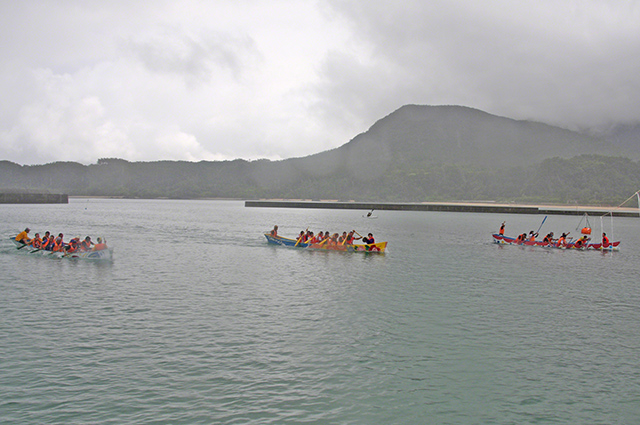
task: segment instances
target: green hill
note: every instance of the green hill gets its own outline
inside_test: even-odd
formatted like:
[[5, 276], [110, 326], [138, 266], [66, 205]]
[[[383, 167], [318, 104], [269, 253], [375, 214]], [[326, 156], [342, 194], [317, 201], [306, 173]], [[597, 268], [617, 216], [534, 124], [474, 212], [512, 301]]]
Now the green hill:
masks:
[[544, 124], [495, 116], [475, 109], [457, 106], [424, 106], [408, 105], [379, 120], [370, 129], [338, 148], [305, 157], [282, 160], [195, 162], [175, 161], [133, 162], [115, 158], [104, 158], [89, 166], [67, 162], [30, 166], [24, 166], [0, 160], [0, 189], [57, 191], [74, 195], [191, 198], [292, 198], [419, 202], [438, 200], [504, 200], [548, 202], [614, 203], [640, 188], [640, 167], [630, 159], [611, 156], [618, 149], [604, 137], [594, 137]]

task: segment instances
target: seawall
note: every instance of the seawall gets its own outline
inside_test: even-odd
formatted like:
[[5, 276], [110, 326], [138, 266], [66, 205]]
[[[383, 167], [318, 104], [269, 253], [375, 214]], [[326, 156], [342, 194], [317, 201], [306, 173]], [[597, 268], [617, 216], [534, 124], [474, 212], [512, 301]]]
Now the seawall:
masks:
[[68, 194], [57, 194], [35, 193], [0, 193], [0, 204], [57, 204], [68, 203]]
[[251, 200], [245, 202], [245, 207], [281, 208], [312, 208], [335, 209], [350, 209], [367, 211], [374, 210], [426, 211], [459, 212], [517, 214], [569, 215], [580, 215], [587, 214], [597, 216], [609, 213], [619, 217], [640, 217], [640, 210], [635, 208], [621, 208], [609, 209], [605, 207], [571, 206], [540, 206], [485, 203], [480, 202], [450, 203], [433, 202], [429, 203], [386, 203], [362, 202], [314, 201], [272, 200]]

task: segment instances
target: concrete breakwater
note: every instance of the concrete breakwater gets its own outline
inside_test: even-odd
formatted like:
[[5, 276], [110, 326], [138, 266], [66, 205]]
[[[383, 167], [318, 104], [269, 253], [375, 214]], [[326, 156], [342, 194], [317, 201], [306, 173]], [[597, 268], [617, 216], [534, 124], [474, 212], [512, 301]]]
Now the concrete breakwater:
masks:
[[541, 206], [490, 203], [486, 202], [442, 203], [438, 202], [420, 203], [392, 203], [358, 202], [320, 201], [267, 200], [251, 200], [245, 202], [245, 207], [295, 208], [351, 209], [368, 211], [373, 210], [429, 211], [488, 213], [519, 214], [568, 215], [582, 215], [586, 213], [595, 216], [611, 213], [615, 216], [622, 217], [640, 217], [640, 210], [636, 208], [615, 208], [580, 206]]
[[68, 195], [66, 194], [31, 193], [0, 193], [0, 204], [55, 204], [68, 203]]

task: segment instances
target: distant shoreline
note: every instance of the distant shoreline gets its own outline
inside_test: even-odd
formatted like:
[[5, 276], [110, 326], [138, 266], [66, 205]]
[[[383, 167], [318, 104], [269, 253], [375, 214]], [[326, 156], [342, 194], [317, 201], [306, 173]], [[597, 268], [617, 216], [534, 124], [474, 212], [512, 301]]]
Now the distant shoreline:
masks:
[[245, 207], [274, 208], [295, 208], [348, 209], [367, 210], [434, 211], [451, 212], [495, 213], [516, 214], [575, 215], [591, 214], [596, 216], [610, 213], [614, 216], [621, 217], [640, 217], [640, 212], [639, 208], [628, 208], [585, 206], [532, 205], [512, 204], [502, 204], [491, 202], [440, 202], [406, 203], [360, 202], [285, 200], [249, 200], [245, 202]]
[[69, 196], [70, 199], [120, 199], [143, 200], [208, 200], [244, 202], [244, 207], [267, 208], [299, 208], [322, 209], [344, 209], [368, 211], [373, 210], [421, 211], [461, 212], [484, 213], [556, 215], [582, 215], [586, 213], [595, 216], [611, 213], [617, 217], [640, 217], [640, 208], [624, 208], [600, 206], [531, 204], [501, 203], [493, 201], [476, 201], [424, 202], [420, 203], [368, 202], [344, 201], [333, 200], [275, 199], [247, 200], [232, 198], [132, 198], [120, 196], [75, 196]]

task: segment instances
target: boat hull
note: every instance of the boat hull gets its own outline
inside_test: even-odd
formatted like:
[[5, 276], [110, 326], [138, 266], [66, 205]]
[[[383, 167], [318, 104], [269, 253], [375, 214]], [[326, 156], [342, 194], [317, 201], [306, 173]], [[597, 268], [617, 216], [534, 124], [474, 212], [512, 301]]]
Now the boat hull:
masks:
[[38, 249], [32, 247], [16, 241], [12, 237], [11, 239], [19, 251], [32, 255], [42, 256], [52, 258], [69, 258], [76, 259], [99, 260], [104, 260], [111, 261], [113, 258], [113, 248], [109, 248], [93, 251], [95, 250], [83, 252], [69, 253], [58, 251], [57, 252]]
[[494, 242], [499, 244], [503, 244], [527, 246], [537, 246], [549, 248], [566, 249], [589, 250], [619, 250], [620, 241], [611, 242], [608, 247], [603, 247], [601, 243], [590, 243], [585, 246], [578, 246], [574, 243], [569, 243], [563, 246], [559, 246], [555, 244], [550, 244], [539, 241], [527, 241], [519, 242], [514, 238], [497, 234], [493, 234]]
[[279, 236], [275, 237], [270, 234], [265, 234], [267, 241], [271, 244], [275, 244], [288, 247], [303, 248], [314, 250], [316, 250], [350, 252], [355, 252], [384, 253], [388, 242], [379, 242], [372, 244], [355, 244], [351, 245], [333, 244], [326, 243], [314, 244], [303, 243], [301, 242], [296, 245], [296, 240]]

